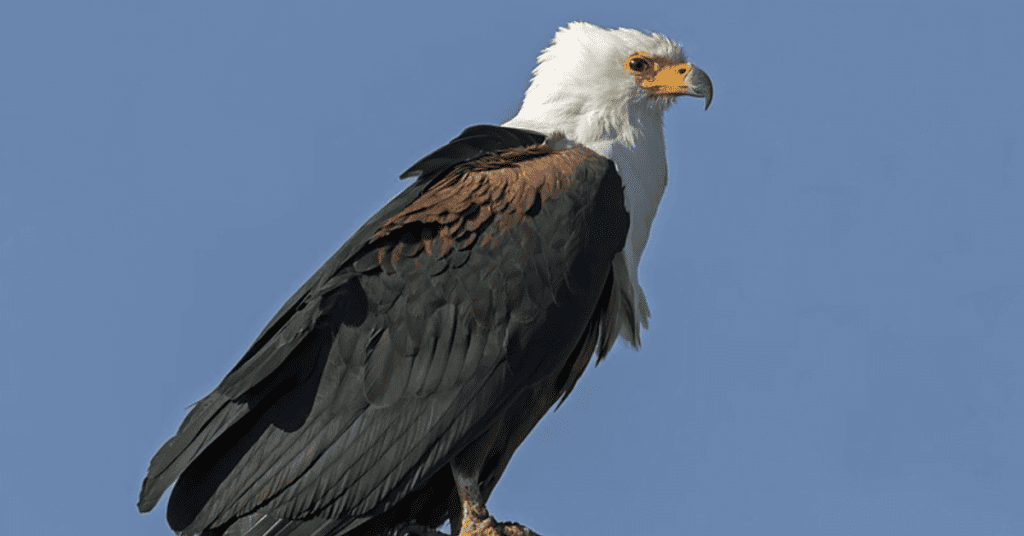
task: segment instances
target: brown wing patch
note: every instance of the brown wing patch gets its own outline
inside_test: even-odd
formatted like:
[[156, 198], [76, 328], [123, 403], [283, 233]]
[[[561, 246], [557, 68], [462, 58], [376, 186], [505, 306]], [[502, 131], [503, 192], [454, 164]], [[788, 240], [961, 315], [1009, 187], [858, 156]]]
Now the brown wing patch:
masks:
[[403, 257], [411, 257], [423, 251], [436, 260], [455, 249], [464, 250], [479, 242], [479, 246], [493, 246], [499, 235], [537, 213], [546, 200], [562, 195], [571, 187], [579, 167], [600, 158], [582, 145], [555, 151], [547, 143], [525, 147], [510, 149], [457, 166], [396, 215], [385, 222], [375, 234], [376, 238], [384, 240], [377, 252], [377, 264], [395, 264]]

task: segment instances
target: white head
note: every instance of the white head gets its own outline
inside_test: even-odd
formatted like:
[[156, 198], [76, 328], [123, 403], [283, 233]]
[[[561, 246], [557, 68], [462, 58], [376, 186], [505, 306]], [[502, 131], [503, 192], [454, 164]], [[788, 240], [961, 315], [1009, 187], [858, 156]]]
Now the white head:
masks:
[[532, 130], [547, 134], [562, 133], [569, 143], [579, 143], [612, 160], [623, 180], [626, 208], [630, 215], [630, 229], [622, 256], [616, 259], [615, 269], [627, 272], [630, 286], [623, 291], [634, 305], [635, 321], [619, 319], [620, 334], [635, 346], [639, 345], [640, 325], [646, 327], [649, 310], [638, 280], [638, 267], [657, 208], [667, 183], [667, 169], [662, 123], [663, 114], [679, 95], [703, 97], [706, 109], [712, 98], [712, 83], [704, 72], [688, 62], [681, 46], [662, 35], [623, 28], [612, 30], [581, 22], [572, 22], [557, 32], [550, 46], [542, 52], [521, 109], [505, 126]]
[[660, 117], [679, 95], [703, 96], [708, 106], [711, 102], [712, 88], [710, 80], [704, 72], [687, 62], [681, 46], [663, 35], [624, 28], [609, 30], [584, 22], [573, 22], [558, 30], [550, 46], [540, 54], [531, 85], [526, 93], [521, 110], [507, 125], [549, 132], [554, 129], [562, 131], [571, 140], [586, 144], [602, 139], [617, 138], [625, 142], [632, 142], [635, 127], [642, 127], [645, 118], [657, 118], [660, 127]]

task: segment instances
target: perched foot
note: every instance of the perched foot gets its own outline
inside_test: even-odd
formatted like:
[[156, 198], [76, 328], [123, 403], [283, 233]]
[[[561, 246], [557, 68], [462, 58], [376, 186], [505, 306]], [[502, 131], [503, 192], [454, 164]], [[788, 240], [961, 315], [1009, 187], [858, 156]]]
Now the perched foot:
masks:
[[542, 536], [521, 524], [514, 522], [504, 522], [502, 523], [497, 523], [498, 533], [504, 536]]
[[515, 522], [496, 522], [493, 516], [480, 523], [475, 524], [468, 527], [464, 527], [462, 532], [457, 536], [542, 536], [523, 525]]
[[[462, 532], [461, 535], [471, 534], [475, 536], [541, 536], [530, 529], [518, 523], [513, 522], [497, 523], [492, 516], [481, 522], [477, 523], [472, 527], [466, 527], [475, 532]], [[397, 531], [396, 536], [450, 536], [449, 534], [423, 525], [410, 524], [403, 527]]]
[[[452, 504], [449, 512], [452, 529], [452, 536], [541, 536], [528, 528], [518, 523], [512, 522], [499, 523], [489, 513], [485, 505], [485, 498], [479, 488], [479, 471], [485, 456], [474, 455], [473, 449], [468, 448], [451, 462], [452, 471], [459, 499], [461, 504]], [[477, 440], [489, 448], [493, 437], [485, 436], [483, 440]]]
[[486, 509], [483, 513], [486, 517], [473, 515], [464, 517], [460, 533], [456, 536], [542, 536], [523, 525], [515, 522], [497, 522], [494, 517], [486, 514]]

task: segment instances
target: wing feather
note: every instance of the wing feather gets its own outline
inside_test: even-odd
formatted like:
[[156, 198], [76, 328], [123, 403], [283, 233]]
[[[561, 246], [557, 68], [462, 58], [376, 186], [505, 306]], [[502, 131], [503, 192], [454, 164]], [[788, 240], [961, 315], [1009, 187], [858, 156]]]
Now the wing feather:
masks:
[[[520, 131], [489, 138], [486, 130], [467, 131], [466, 141], [433, 153], [409, 170], [419, 173], [418, 182], [374, 217], [289, 300], [218, 388], [194, 407], [176, 435], [155, 456], [140, 496], [140, 509], [149, 510], [175, 478], [179, 479], [167, 508], [172, 529], [188, 534], [233, 524], [272, 526], [247, 516], [256, 512], [287, 519], [331, 518], [333, 528], [352, 527], [385, 512], [426, 481], [481, 432], [488, 421], [542, 363], [543, 356], [524, 353], [526, 342], [558, 305], [559, 289], [593, 287], [593, 283], [571, 285], [571, 267], [587, 254], [598, 265], [592, 275], [603, 286], [614, 255], [622, 249], [628, 223], [622, 204], [621, 182], [610, 163], [581, 148], [515, 153], [515, 165], [502, 163], [509, 139], [536, 141]], [[595, 213], [594, 196], [611, 197], [611, 211]], [[592, 340], [587, 313], [577, 331]], [[600, 227], [604, 242], [594, 241], [590, 227]]]

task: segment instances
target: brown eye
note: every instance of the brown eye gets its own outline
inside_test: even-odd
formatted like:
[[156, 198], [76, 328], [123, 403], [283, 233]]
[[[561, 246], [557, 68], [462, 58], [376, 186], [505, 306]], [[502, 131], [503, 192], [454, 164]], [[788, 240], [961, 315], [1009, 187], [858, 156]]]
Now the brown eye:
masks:
[[646, 69], [648, 65], [647, 61], [641, 58], [633, 58], [628, 64], [630, 69], [637, 72], [642, 71]]

